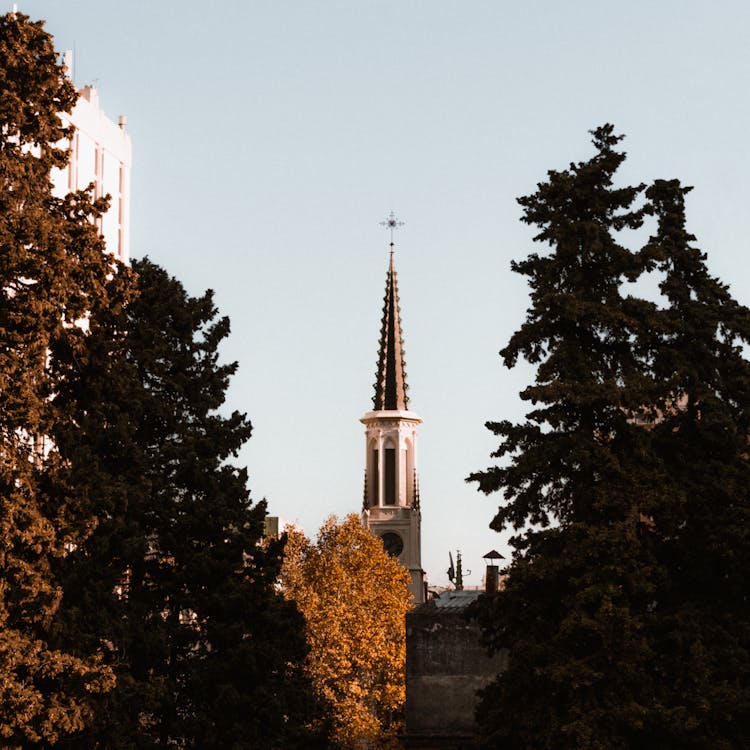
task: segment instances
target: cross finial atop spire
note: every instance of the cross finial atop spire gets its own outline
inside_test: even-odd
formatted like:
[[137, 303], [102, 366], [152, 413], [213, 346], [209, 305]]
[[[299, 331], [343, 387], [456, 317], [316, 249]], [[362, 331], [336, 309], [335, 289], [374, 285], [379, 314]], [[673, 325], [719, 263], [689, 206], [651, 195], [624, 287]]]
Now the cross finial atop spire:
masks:
[[393, 211], [391, 211], [388, 218], [380, 223], [380, 225], [385, 227], [390, 230], [390, 240], [391, 252], [394, 244], [393, 240], [393, 236], [394, 230], [399, 228], [404, 225], [404, 222], [397, 219]]

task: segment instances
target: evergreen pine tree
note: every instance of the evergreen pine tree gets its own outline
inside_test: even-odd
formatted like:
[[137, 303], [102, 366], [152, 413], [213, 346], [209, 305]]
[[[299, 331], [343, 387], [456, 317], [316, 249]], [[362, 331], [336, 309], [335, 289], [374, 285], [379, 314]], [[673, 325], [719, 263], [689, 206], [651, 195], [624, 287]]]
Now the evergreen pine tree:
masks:
[[[712, 277], [685, 224], [685, 189], [676, 181], [657, 180], [645, 193], [647, 201], [641, 212], [616, 213], [629, 208], [636, 192], [611, 191], [611, 177], [623, 156], [612, 152], [613, 134], [609, 126], [594, 133], [599, 152], [592, 160], [551, 176], [533, 196], [521, 200], [527, 221], [543, 227], [538, 239], [552, 244], [551, 256], [533, 256], [514, 267], [531, 278], [532, 302], [528, 320], [502, 353], [509, 366], [521, 355], [539, 365], [536, 384], [521, 394], [537, 405], [523, 425], [490, 424], [504, 440], [496, 454], [505, 464], [473, 475], [485, 491], [503, 490], [506, 501], [493, 522], [494, 527], [537, 525], [519, 535], [505, 590], [476, 609], [490, 647], [510, 647], [510, 669], [485, 690], [478, 713], [486, 746], [522, 748], [747, 748], [750, 696], [750, 618], [746, 574], [750, 562], [748, 437], [750, 433], [750, 365], [743, 353], [750, 340], [750, 310], [735, 301], [724, 284]], [[637, 226], [643, 213], [656, 215], [657, 229], [641, 252], [631, 254], [614, 244], [612, 231]], [[637, 279], [644, 272], [658, 272], [663, 304], [658, 306], [622, 295], [622, 279]]]
[[[86, 374], [66, 396], [74, 403], [90, 404], [85, 425], [66, 441], [73, 451], [88, 451], [106, 488], [100, 525], [76, 556], [67, 559], [65, 608], [69, 632], [107, 639], [118, 688], [103, 699], [94, 731], [75, 738], [70, 746], [120, 748], [276, 748], [315, 747], [323, 735], [307, 727], [318, 717], [316, 700], [301, 667], [307, 651], [303, 620], [294, 604], [283, 599], [276, 585], [282, 559], [283, 541], [261, 544], [266, 503], [249, 503], [246, 472], [229, 463], [250, 435], [250, 422], [241, 413], [221, 414], [230, 377], [237, 365], [218, 362], [218, 346], [230, 331], [227, 318], [218, 318], [211, 292], [194, 299], [160, 267], [146, 260], [132, 263], [138, 282], [138, 296], [100, 330], [91, 330], [90, 340], [101, 333], [99, 350], [90, 346], [90, 358], [80, 365]], [[115, 332], [124, 332], [119, 344]]]
[[612, 180], [623, 159], [611, 125], [594, 130], [595, 157], [560, 172], [552, 170], [533, 195], [520, 199], [525, 222], [541, 228], [535, 240], [549, 245], [549, 254], [533, 254], [512, 268], [530, 279], [531, 303], [526, 320], [501, 354], [508, 367], [521, 356], [537, 367], [536, 382], [520, 395], [533, 406], [522, 424], [488, 423], [488, 427], [503, 439], [494, 456], [503, 459], [502, 464], [470, 476], [484, 492], [502, 491], [505, 499], [491, 525], [499, 531], [510, 525], [521, 532], [512, 542], [516, 550], [504, 590], [475, 609], [490, 648], [510, 648], [509, 669], [485, 690], [477, 713], [485, 746], [533, 750], [648, 748], [647, 732], [654, 696], [651, 671], [655, 649], [649, 625], [650, 608], [665, 575], [647, 519], [659, 504], [660, 468], [650, 449], [651, 433], [638, 423], [654, 416], [654, 381], [644, 363], [644, 331], [655, 311], [654, 306], [624, 293], [623, 281], [637, 278], [646, 260], [617, 243], [618, 231], [640, 227], [644, 213], [632, 208], [644, 186], [615, 188]]
[[653, 729], [666, 748], [744, 748], [750, 746], [750, 602], [746, 576], [750, 566], [750, 465], [748, 461], [748, 437], [750, 433], [750, 366], [743, 350], [750, 342], [750, 310], [734, 301], [727, 287], [708, 273], [705, 254], [691, 244], [696, 238], [686, 231], [685, 196], [690, 191], [675, 180], [657, 180], [646, 193], [659, 224], [642, 254], [662, 276], [661, 289], [665, 304], [650, 335], [654, 376], [660, 387], [659, 416], [653, 427], [654, 451], [664, 469], [663, 500], [652, 516], [654, 534], [660, 538], [659, 554], [670, 574], [655, 604], [654, 615], [658, 646], [654, 669], [659, 678], [658, 705], [662, 708]]
[[68, 154], [60, 143], [69, 135], [58, 114], [72, 110], [77, 94], [60, 67], [49, 33], [20, 13], [0, 16], [0, 740], [5, 747], [49, 746], [66, 735], [79, 730], [91, 719], [90, 697], [112, 686], [111, 670], [99, 663], [97, 643], [88, 648], [56, 648], [53, 643], [59, 622], [60, 582], [55, 573], [56, 564], [87, 537], [96, 520], [86, 499], [65, 481], [66, 468], [51, 436], [65, 415], [56, 401], [61, 356], [75, 356], [84, 339], [77, 322], [85, 316], [95, 300], [106, 297], [114, 274], [92, 221], [107, 205], [82, 192], [58, 199], [52, 195], [51, 169], [65, 166]]

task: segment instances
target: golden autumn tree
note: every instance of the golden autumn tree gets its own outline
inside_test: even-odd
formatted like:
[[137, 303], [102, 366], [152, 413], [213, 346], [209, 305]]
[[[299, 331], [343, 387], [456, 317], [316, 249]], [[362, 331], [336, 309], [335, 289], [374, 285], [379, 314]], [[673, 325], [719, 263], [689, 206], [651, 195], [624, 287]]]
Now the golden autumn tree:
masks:
[[405, 698], [405, 615], [411, 604], [407, 571], [383, 549], [382, 542], [363, 527], [358, 517], [352, 514], [341, 522], [334, 516], [325, 521], [313, 543], [296, 529], [289, 530], [282, 579], [285, 596], [296, 601], [307, 622], [307, 636], [310, 649], [307, 668], [316, 688], [333, 709], [334, 738], [340, 748], [365, 747], [385, 747], [393, 740], [398, 727]]

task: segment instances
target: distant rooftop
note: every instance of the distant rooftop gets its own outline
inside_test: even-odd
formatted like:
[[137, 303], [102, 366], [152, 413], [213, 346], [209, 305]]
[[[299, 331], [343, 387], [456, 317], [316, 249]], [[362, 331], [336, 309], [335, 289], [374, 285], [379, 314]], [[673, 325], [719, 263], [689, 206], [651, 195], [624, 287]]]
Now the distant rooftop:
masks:
[[448, 590], [441, 593], [438, 597], [427, 602], [424, 606], [432, 606], [441, 610], [463, 610], [476, 600], [484, 592], [483, 588], [474, 590]]

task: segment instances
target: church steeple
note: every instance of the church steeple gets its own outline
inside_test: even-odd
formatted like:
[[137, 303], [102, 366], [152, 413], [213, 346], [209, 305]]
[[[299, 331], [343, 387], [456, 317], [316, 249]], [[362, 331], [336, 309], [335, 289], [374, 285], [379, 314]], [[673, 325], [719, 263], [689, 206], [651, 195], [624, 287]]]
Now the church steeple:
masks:
[[378, 411], [389, 410], [407, 411], [409, 401], [401, 326], [397, 278], [394, 261], [394, 247], [391, 241], [390, 261], [387, 275], [379, 347], [379, 353], [373, 402], [374, 410]]
[[[418, 415], [409, 411], [397, 282], [394, 260], [393, 239], [391, 234], [390, 259], [387, 275], [380, 338], [373, 411], [367, 412], [360, 420], [365, 426], [365, 474], [363, 508], [363, 524], [381, 538], [386, 549], [409, 570], [411, 581], [410, 588], [416, 604], [425, 601], [424, 575], [421, 566], [421, 517], [417, 460], [418, 425], [423, 421]], [[401, 224], [392, 213], [384, 224], [391, 232]]]

